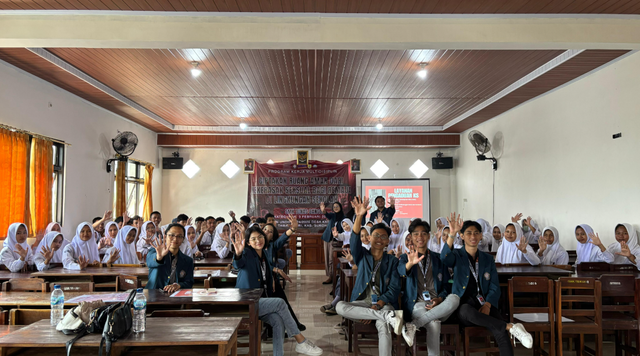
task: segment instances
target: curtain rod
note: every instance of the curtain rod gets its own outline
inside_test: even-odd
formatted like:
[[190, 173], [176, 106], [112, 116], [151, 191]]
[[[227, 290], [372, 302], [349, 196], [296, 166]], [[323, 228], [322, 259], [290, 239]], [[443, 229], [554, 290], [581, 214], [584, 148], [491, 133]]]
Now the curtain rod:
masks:
[[20, 129], [10, 126], [4, 124], [0, 124], [0, 128], [3, 128], [11, 131], [16, 132], [27, 134], [38, 138], [62, 144], [69, 146], [73, 146], [71, 144], [54, 138], [42, 135], [25, 130]]
[[133, 161], [147, 165], [151, 165], [151, 166], [155, 167], [155, 165], [149, 162], [144, 161], [136, 159], [129, 157], [127, 157], [127, 159]]

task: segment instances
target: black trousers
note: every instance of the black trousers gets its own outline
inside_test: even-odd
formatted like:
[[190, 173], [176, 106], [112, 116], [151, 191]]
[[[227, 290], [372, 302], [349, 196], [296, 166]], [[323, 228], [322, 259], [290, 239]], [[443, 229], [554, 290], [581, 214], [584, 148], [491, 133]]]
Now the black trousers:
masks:
[[502, 320], [499, 310], [495, 307], [491, 305], [490, 314], [486, 315], [479, 311], [480, 306], [479, 302], [473, 303], [469, 303], [461, 304], [457, 312], [459, 322], [464, 326], [479, 326], [487, 328], [492, 334], [498, 346], [501, 356], [513, 356], [513, 350], [509, 333], [506, 329], [507, 323]]

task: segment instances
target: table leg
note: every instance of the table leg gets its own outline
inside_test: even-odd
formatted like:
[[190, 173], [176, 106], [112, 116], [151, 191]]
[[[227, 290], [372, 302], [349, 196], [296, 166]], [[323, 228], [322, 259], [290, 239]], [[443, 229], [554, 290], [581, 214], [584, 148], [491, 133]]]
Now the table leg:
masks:
[[251, 328], [250, 326], [249, 335], [250, 339], [249, 344], [249, 354], [252, 356], [258, 356], [260, 347], [261, 339], [261, 331], [258, 329], [260, 324], [258, 316], [259, 310], [258, 302], [254, 303], [249, 306], [250, 320]]
[[8, 348], [4, 347], [0, 347], [0, 356], [6, 356], [7, 354], [7, 352]]
[[236, 330], [226, 345], [219, 345], [218, 348], [218, 356], [227, 356], [230, 350], [231, 352], [231, 356], [237, 356], [237, 330]]
[[337, 267], [339, 263], [338, 252], [339, 251], [333, 250], [333, 246], [332, 248], [332, 252], [333, 260], [331, 274], [333, 281], [333, 289], [334, 293], [335, 293], [337, 281]]

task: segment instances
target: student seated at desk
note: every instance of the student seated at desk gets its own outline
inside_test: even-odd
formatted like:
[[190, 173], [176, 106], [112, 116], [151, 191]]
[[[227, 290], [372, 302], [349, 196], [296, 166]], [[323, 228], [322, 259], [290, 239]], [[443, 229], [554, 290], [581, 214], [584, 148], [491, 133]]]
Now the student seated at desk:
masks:
[[180, 247], [181, 252], [190, 257], [193, 258], [202, 256], [202, 254], [199, 250], [197, 245], [197, 241], [196, 234], [197, 236], [196, 227], [192, 225], [187, 225], [185, 229], [187, 235]]
[[216, 225], [216, 219], [212, 216], [208, 216], [202, 224], [197, 240], [196, 245], [207, 245], [211, 246], [213, 244], [214, 240]]
[[[103, 247], [102, 245], [97, 245], [94, 236], [94, 232], [90, 223], [86, 222], [81, 222], [76, 229], [76, 234], [73, 239], [72, 242], [63, 249], [63, 265], [65, 269], [78, 270], [82, 270], [91, 265], [100, 266], [100, 260], [99, 249]], [[104, 242], [101, 239], [101, 244]]]
[[295, 352], [311, 355], [322, 355], [322, 350], [304, 337], [299, 330], [295, 321], [291, 315], [284, 300], [279, 298], [273, 298], [274, 294], [272, 273], [275, 268], [271, 266], [268, 255], [265, 251], [266, 235], [259, 225], [255, 225], [246, 230], [241, 224], [234, 224], [232, 237], [235, 251], [233, 259], [233, 266], [239, 270], [236, 282], [236, 288], [255, 289], [262, 289], [263, 293], [259, 302], [259, 318], [273, 327], [273, 355], [278, 356], [284, 355], [284, 347], [285, 329], [289, 336], [293, 336], [297, 342]]
[[227, 258], [232, 251], [231, 250], [230, 228], [229, 224], [221, 223], [215, 228], [215, 234], [212, 245], [211, 244], [211, 249], [217, 253], [218, 257], [222, 259]]
[[26, 225], [22, 223], [14, 223], [9, 226], [6, 239], [5, 239], [2, 250], [0, 252], [0, 262], [12, 272], [20, 272], [28, 265], [33, 264], [33, 254], [31, 249], [27, 242], [28, 231]]
[[137, 234], [137, 230], [135, 227], [127, 225], [120, 229], [112, 247], [107, 250], [102, 262], [108, 264], [140, 264], [134, 244]]
[[554, 226], [544, 227], [542, 235], [539, 239], [539, 246], [538, 255], [541, 259], [541, 265], [569, 265], [569, 256], [565, 249], [561, 246], [557, 229]]
[[[152, 248], [152, 243], [155, 239], [155, 237], [158, 237], [156, 225], [151, 221], [147, 221], [142, 224], [141, 229], [136, 246], [136, 253], [140, 261], [145, 261], [147, 255], [150, 248]], [[162, 238], [159, 239], [162, 240]]]
[[398, 272], [398, 259], [393, 255], [385, 253], [392, 230], [385, 224], [379, 223], [372, 227], [370, 236], [371, 244], [370, 250], [364, 249], [359, 235], [363, 219], [368, 209], [369, 201], [366, 196], [362, 201], [356, 196], [351, 203], [357, 217], [354, 225], [350, 243], [351, 252], [358, 271], [350, 302], [340, 301], [336, 307], [337, 314], [355, 321], [362, 321], [367, 324], [374, 320], [378, 333], [379, 355], [392, 355], [391, 327], [396, 335], [401, 335], [403, 324], [403, 311], [398, 309], [398, 298], [401, 288], [400, 278]]
[[506, 226], [504, 238], [496, 254], [495, 262], [503, 264], [511, 264], [528, 263], [535, 266], [540, 264], [540, 259], [533, 250], [533, 248], [527, 243], [527, 239], [523, 235], [523, 231], [519, 224], [515, 223], [511, 223]]
[[[483, 237], [480, 225], [474, 221], [464, 221], [453, 213], [448, 220], [451, 230], [447, 242], [441, 253], [441, 260], [446, 267], [453, 267], [454, 271], [452, 293], [460, 296], [460, 306], [457, 311], [459, 322], [464, 326], [479, 326], [487, 328], [493, 335], [499, 348], [501, 356], [513, 356], [513, 351], [510, 336], [517, 338], [525, 347], [531, 348], [533, 343], [532, 337], [520, 323], [514, 324], [504, 322], [497, 307], [500, 296], [500, 286], [493, 256], [481, 251], [477, 247]], [[452, 250], [453, 242], [457, 232], [459, 231], [464, 242], [464, 248]]]
[[501, 224], [497, 224], [493, 226], [492, 235], [493, 239], [492, 240], [491, 248], [491, 252], [497, 252], [499, 248], [502, 243], [505, 230], [505, 226]]
[[635, 228], [630, 224], [624, 223], [622, 224], [618, 224], [615, 229], [615, 234], [616, 242], [612, 243], [606, 250], [614, 255], [614, 264], [630, 264], [635, 265], [640, 270], [640, 246], [638, 246], [638, 241]]
[[491, 243], [493, 239], [491, 226], [487, 220], [481, 218], [476, 220], [480, 225], [481, 225], [483, 234], [483, 238], [478, 247], [481, 251], [485, 252], [489, 252], [491, 248]]
[[592, 228], [586, 224], [582, 224], [575, 227], [575, 235], [578, 242], [576, 253], [577, 256], [575, 264], [577, 265], [583, 262], [600, 262], [613, 263], [614, 257], [611, 253], [607, 251], [605, 247], [600, 240], [599, 235], [595, 234]]
[[34, 263], [39, 271], [41, 271], [49, 269], [50, 263], [62, 263], [62, 246], [64, 239], [63, 235], [59, 232], [53, 231], [46, 234], [40, 243], [34, 255]]
[[166, 228], [164, 241], [157, 239], [152, 242], [152, 247], [146, 257], [146, 263], [149, 269], [149, 278], [145, 289], [161, 289], [167, 292], [172, 293], [180, 289], [192, 289], [194, 282], [194, 264], [193, 259], [187, 256], [180, 251], [180, 247], [185, 239], [185, 227], [177, 223], [172, 223]]
[[440, 254], [429, 250], [427, 246], [430, 238], [430, 227], [428, 223], [417, 218], [411, 224], [408, 230], [412, 240], [413, 246], [410, 253], [401, 255], [398, 267], [398, 272], [401, 277], [406, 277], [406, 287], [402, 299], [405, 321], [409, 321], [404, 326], [402, 335], [409, 346], [413, 345], [416, 330], [425, 326], [427, 330], [427, 341], [428, 355], [440, 355], [440, 335], [441, 323], [447, 320], [458, 308], [460, 299], [458, 295], [448, 293], [450, 275], [440, 259]]

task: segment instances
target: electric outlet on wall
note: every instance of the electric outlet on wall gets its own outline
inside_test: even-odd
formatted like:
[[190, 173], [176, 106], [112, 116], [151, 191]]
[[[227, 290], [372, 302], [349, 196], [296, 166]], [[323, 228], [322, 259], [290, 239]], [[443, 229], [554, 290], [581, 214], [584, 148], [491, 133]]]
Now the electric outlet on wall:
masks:
[[620, 133], [615, 134], [613, 135], [613, 139], [616, 139], [621, 137], [623, 135]]

